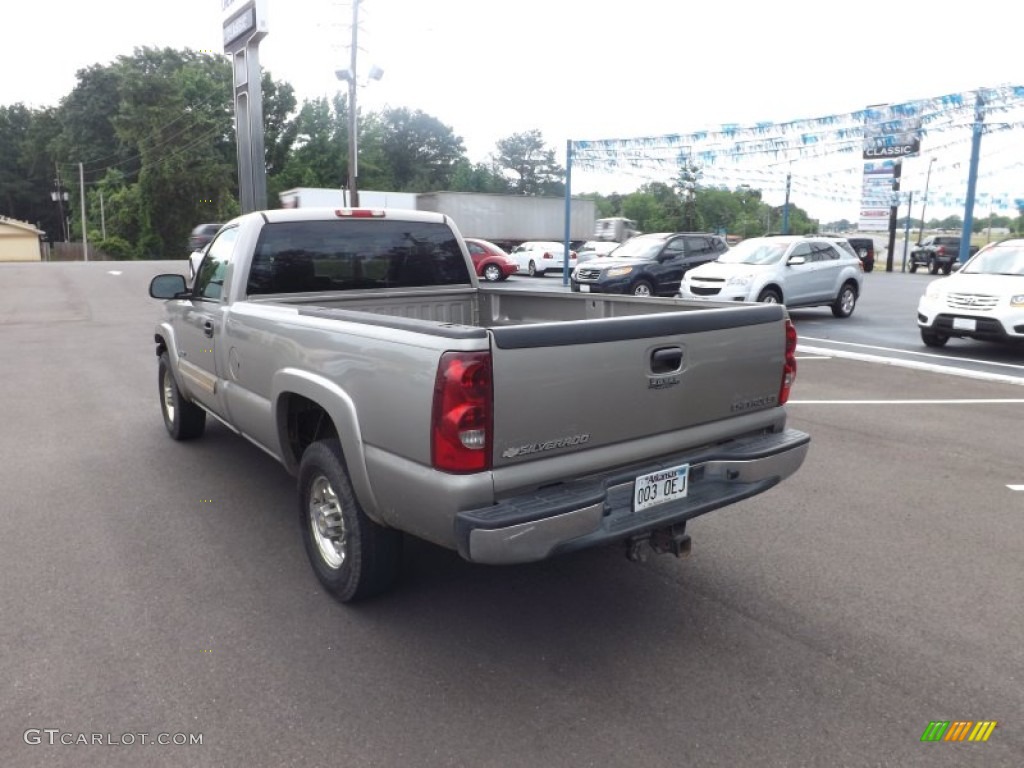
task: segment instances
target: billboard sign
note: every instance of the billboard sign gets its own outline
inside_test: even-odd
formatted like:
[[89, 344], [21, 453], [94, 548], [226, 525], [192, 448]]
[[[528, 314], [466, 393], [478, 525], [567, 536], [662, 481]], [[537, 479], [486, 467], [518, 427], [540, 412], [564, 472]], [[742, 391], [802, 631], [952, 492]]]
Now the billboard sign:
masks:
[[887, 105], [876, 105], [865, 109], [863, 149], [863, 160], [869, 160], [910, 157], [918, 155], [920, 151], [922, 122], [920, 117], [907, 117], [897, 114]]

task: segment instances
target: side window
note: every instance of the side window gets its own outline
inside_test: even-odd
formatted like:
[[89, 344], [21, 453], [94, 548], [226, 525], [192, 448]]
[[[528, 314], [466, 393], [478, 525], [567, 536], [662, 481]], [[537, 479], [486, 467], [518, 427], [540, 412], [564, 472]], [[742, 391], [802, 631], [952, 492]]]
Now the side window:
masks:
[[788, 258], [799, 256], [804, 257], [808, 263], [813, 261], [813, 257], [810, 245], [806, 243], [798, 243], [790, 253]]
[[227, 267], [232, 258], [236, 239], [238, 234], [238, 227], [233, 227], [220, 233], [210, 244], [200, 265], [195, 285], [194, 294], [198, 298], [214, 300], [220, 300]]
[[471, 255], [476, 256], [485, 256], [486, 252], [481, 246], [475, 243], [467, 243], [468, 249]]
[[674, 259], [682, 257], [685, 253], [685, 240], [682, 238], [675, 238], [677, 239], [670, 240], [662, 251], [662, 255], [667, 259]]
[[814, 260], [820, 262], [825, 262], [835, 260], [839, 260], [840, 256], [837, 250], [831, 245], [823, 243], [817, 243], [813, 245], [814, 256]]

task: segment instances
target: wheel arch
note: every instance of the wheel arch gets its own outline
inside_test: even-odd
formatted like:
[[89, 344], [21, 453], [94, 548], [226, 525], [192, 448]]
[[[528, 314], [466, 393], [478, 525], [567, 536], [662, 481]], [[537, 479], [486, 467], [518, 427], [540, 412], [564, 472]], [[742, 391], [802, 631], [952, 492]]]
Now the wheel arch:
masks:
[[273, 381], [272, 409], [282, 460], [290, 473], [297, 474], [303, 451], [314, 441], [336, 437], [341, 447], [343, 460], [360, 504], [369, 517], [379, 521], [378, 506], [368, 476], [362, 435], [355, 406], [347, 392], [329, 380], [301, 370], [285, 369], [275, 375]]
[[773, 280], [759, 287], [755, 295], [756, 297], [760, 297], [765, 290], [773, 290], [780, 296], [780, 303], [785, 304], [786, 302], [786, 294], [781, 284]]

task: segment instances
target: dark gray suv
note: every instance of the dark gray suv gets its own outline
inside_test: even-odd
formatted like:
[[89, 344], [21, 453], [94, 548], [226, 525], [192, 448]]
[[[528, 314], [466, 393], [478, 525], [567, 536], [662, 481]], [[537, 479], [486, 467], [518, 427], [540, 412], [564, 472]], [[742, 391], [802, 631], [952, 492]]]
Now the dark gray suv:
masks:
[[729, 249], [723, 237], [706, 233], [653, 233], [633, 237], [604, 257], [592, 259], [578, 266], [571, 275], [571, 290], [575, 292], [630, 294], [638, 296], [675, 296], [678, 292], [683, 275], [689, 269], [714, 260]]

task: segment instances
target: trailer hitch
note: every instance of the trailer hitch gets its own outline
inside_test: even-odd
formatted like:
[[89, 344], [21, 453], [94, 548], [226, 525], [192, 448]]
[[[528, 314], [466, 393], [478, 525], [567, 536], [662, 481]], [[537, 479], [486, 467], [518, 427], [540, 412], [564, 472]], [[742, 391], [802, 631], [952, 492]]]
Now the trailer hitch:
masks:
[[685, 522], [659, 529], [634, 536], [627, 540], [627, 558], [634, 562], [645, 562], [648, 555], [648, 548], [659, 554], [670, 553], [678, 557], [689, 556], [692, 546], [691, 537], [685, 533]]

